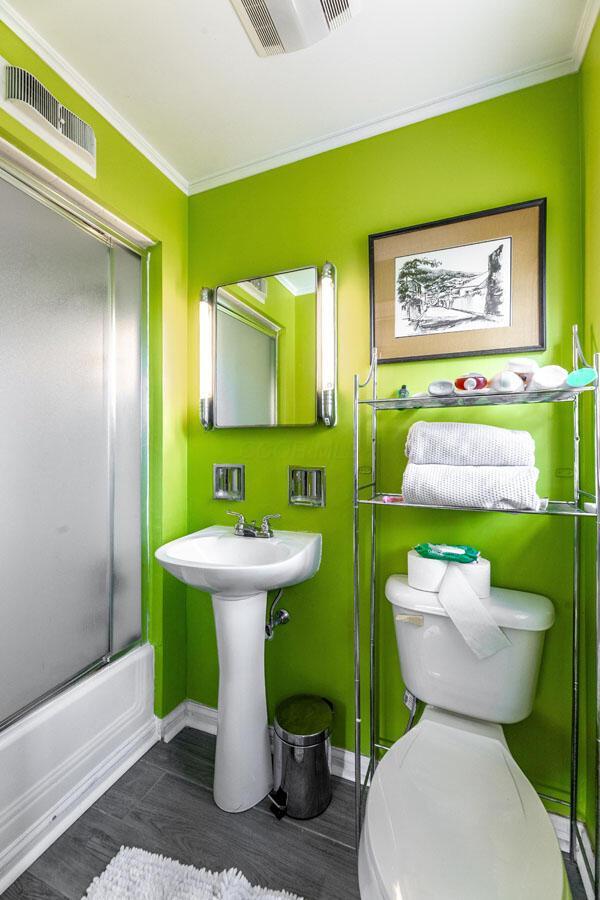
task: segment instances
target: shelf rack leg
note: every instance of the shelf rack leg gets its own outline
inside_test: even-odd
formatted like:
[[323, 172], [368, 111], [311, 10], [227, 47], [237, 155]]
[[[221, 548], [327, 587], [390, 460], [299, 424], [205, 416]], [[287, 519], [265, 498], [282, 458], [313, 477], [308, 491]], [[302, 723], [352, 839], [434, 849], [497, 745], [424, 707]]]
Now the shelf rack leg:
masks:
[[577, 845], [577, 811], [578, 789], [579, 753], [579, 585], [579, 560], [580, 526], [579, 520], [575, 517], [574, 524], [573, 570], [573, 592], [572, 633], [573, 649], [572, 658], [571, 753], [570, 810], [569, 858], [574, 863]]
[[361, 694], [360, 671], [360, 608], [359, 519], [358, 487], [359, 481], [359, 408], [358, 404], [359, 392], [359, 376], [354, 375], [353, 442], [354, 484], [353, 507], [353, 583], [354, 605], [353, 613], [354, 617], [354, 684], [355, 730], [354, 740], [355, 758], [355, 843], [358, 851], [361, 828], [361, 801], [362, 795], [361, 772]]
[[[596, 900], [600, 897], [600, 751], [599, 747], [600, 735], [600, 561], [600, 510], [598, 506], [600, 499], [600, 392], [597, 384], [594, 396], [594, 454], [595, 476], [595, 492], [597, 507], [596, 518], [595, 553], [595, 604], [596, 626], [596, 731], [595, 737], [596, 811], [595, 844], [595, 878], [594, 893]], [[594, 353], [594, 366], [596, 372], [600, 372], [600, 353]]]
[[[355, 732], [354, 739], [355, 761], [355, 841], [357, 851], [359, 846], [362, 823], [362, 807], [363, 789], [361, 771], [361, 737], [362, 733], [361, 698], [360, 575], [360, 563], [359, 446], [359, 391], [373, 381], [373, 399], [376, 399], [377, 383], [377, 349], [373, 348], [369, 373], [365, 382], [361, 383], [358, 375], [354, 375], [353, 446], [354, 486], [353, 501], [353, 563], [354, 627], [354, 676]], [[371, 714], [370, 731], [370, 745], [371, 755], [365, 780], [366, 784], [374, 769], [373, 734], [373, 713], [375, 701], [374, 685], [372, 676], [375, 648], [373, 618], [371, 614], [370, 639], [370, 710]], [[371, 523], [371, 613], [375, 599], [375, 555], [374, 551], [375, 531], [375, 511], [373, 507]], [[372, 482], [376, 483], [376, 418], [373, 412], [372, 427]]]
[[[579, 756], [579, 634], [580, 602], [579, 582], [580, 574], [580, 520], [575, 516], [573, 526], [573, 579], [572, 602], [572, 673], [570, 791], [569, 854], [570, 860], [574, 863], [577, 846], [577, 819]], [[577, 396], [573, 402], [573, 500], [577, 506], [580, 501], [580, 418], [579, 399]], [[573, 328], [572, 352], [574, 369], [578, 368], [580, 349], [577, 324]]]
[[[374, 504], [371, 508], [371, 542], [370, 615], [370, 660], [369, 664], [370, 696], [370, 748], [371, 770], [373, 775], [376, 767], [376, 744], [379, 738], [378, 717], [378, 662], [376, 658], [377, 611], [376, 574], [376, 532], [377, 526], [376, 507]], [[373, 405], [371, 424], [371, 477], [374, 484], [373, 493], [377, 494], [377, 409]], [[377, 374], [376, 355], [374, 359], [372, 382], [372, 397], [374, 401], [377, 397]]]

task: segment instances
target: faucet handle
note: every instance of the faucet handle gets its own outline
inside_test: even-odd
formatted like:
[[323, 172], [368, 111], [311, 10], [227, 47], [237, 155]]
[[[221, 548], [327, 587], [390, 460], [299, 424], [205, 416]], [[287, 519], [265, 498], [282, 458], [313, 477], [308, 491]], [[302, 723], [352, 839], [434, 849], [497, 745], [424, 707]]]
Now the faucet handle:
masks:
[[272, 514], [263, 516], [260, 532], [265, 535], [272, 536], [272, 530], [269, 523], [271, 519], [277, 519], [281, 518], [281, 514]]
[[244, 515], [235, 511], [227, 510], [227, 514], [233, 516], [237, 517], [237, 521], [234, 527], [234, 533], [237, 535], [243, 535], [246, 523]]

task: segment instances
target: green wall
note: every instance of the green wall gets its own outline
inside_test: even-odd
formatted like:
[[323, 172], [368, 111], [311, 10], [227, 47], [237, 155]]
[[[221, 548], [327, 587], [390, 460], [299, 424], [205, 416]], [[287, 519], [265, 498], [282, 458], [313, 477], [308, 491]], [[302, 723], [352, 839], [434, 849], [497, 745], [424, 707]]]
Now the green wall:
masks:
[[[66, 105], [94, 127], [98, 145], [97, 178], [92, 178], [51, 148], [0, 109], [0, 136], [10, 141], [58, 175], [157, 242], [157, 247], [151, 252], [150, 289], [150, 381], [151, 385], [150, 450], [150, 486], [151, 508], [150, 544], [152, 549], [185, 531], [187, 498], [186, 467], [187, 228], [188, 198], [85, 102], [4, 25], [0, 22], [0, 55], [13, 64], [23, 66], [37, 77]], [[183, 587], [174, 580], [163, 576], [163, 572], [152, 560], [146, 592], [147, 630], [156, 650], [156, 711], [163, 715], [185, 697], [186, 678], [185, 596]]]
[[[353, 710], [351, 540], [352, 439], [351, 376], [368, 368], [369, 330], [367, 234], [541, 196], [548, 197], [548, 350], [538, 358], [570, 364], [570, 323], [582, 319], [582, 293], [585, 274], [585, 333], [588, 352], [599, 346], [598, 274], [595, 262], [600, 224], [600, 172], [597, 155], [600, 127], [600, 35], [597, 27], [580, 76], [574, 75], [432, 119], [195, 196], [189, 200], [1, 23], [0, 55], [32, 71], [71, 108], [94, 126], [98, 141], [98, 177], [93, 180], [0, 110], [0, 135], [158, 242], [151, 255], [150, 367], [151, 399], [150, 548], [184, 532], [227, 520], [224, 504], [210, 500], [212, 462], [244, 462], [247, 469], [247, 501], [239, 507], [252, 516], [281, 511], [285, 528], [321, 531], [325, 540], [322, 568], [312, 581], [285, 591], [293, 622], [266, 647], [270, 710], [285, 695], [298, 690], [319, 691], [335, 700], [337, 716], [334, 743], [352, 747]], [[339, 269], [339, 427], [202, 432], [198, 422], [197, 302], [200, 288], [272, 271], [322, 263], [329, 258]], [[404, 570], [407, 548], [422, 539], [474, 542], [493, 561], [495, 584], [547, 593], [555, 604], [558, 619], [547, 641], [535, 711], [526, 722], [506, 730], [517, 759], [538, 788], [565, 794], [568, 786], [570, 650], [570, 522], [487, 513], [457, 515], [392, 509], [380, 511], [381, 704], [384, 737], [395, 739], [405, 723], [391, 617], [381, 587], [388, 573]], [[185, 589], [152, 562], [147, 593], [148, 633], [156, 649], [156, 710], [162, 716], [187, 696], [215, 706], [218, 674], [213, 620], [208, 597]], [[567, 409], [541, 407], [535, 410], [468, 411], [459, 417], [527, 428], [537, 437], [541, 492], [567, 495], [570, 436]], [[475, 367], [491, 374], [502, 366], [502, 356], [465, 362], [436, 361], [383, 367], [381, 392], [388, 395], [403, 382], [418, 391], [434, 378]], [[287, 505], [287, 465], [326, 465], [328, 500], [325, 510], [294, 509]], [[381, 416], [384, 448], [380, 463], [387, 488], [399, 488], [404, 435], [415, 414]], [[587, 615], [583, 624], [587, 659], [594, 659], [590, 550], [594, 530], [585, 527], [588, 561], [582, 576]], [[592, 762], [594, 664], [585, 666], [586, 727], [583, 777]], [[591, 779], [580, 811], [591, 813], [593, 799]], [[584, 210], [587, 268], [581, 266]], [[585, 208], [580, 174], [583, 149]]]
[[[247, 500], [238, 508], [251, 516], [282, 512], [281, 528], [322, 531], [324, 552], [321, 570], [313, 580], [285, 591], [285, 604], [293, 619], [266, 648], [269, 708], [295, 690], [322, 692], [336, 703], [335, 745], [351, 747], [353, 722], [352, 606], [352, 376], [356, 372], [366, 375], [370, 355], [367, 234], [544, 196], [548, 198], [547, 324], [549, 349], [537, 359], [570, 365], [570, 325], [581, 318], [581, 213], [578, 76], [569, 76], [348, 146], [190, 198], [189, 288], [190, 292], [188, 503], [190, 531], [212, 523], [228, 523], [224, 503], [211, 500], [212, 462], [246, 463]], [[338, 266], [340, 424], [331, 431], [322, 428], [203, 432], [198, 421], [197, 305], [200, 288], [256, 274], [324, 262], [327, 258]], [[478, 546], [492, 561], [495, 584], [546, 593], [555, 603], [557, 621], [547, 641], [535, 711], [525, 723], [506, 729], [516, 759], [539, 788], [565, 795], [568, 787], [570, 667], [570, 553], [572, 522], [539, 517], [515, 517], [491, 513], [459, 514], [388, 509], [379, 513], [382, 707], [383, 737], [396, 739], [406, 721], [391, 616], [381, 588], [387, 574], [404, 570], [408, 547], [423, 539], [466, 542]], [[541, 492], [567, 496], [571, 484], [562, 469], [570, 464], [567, 410], [540, 407], [458, 417], [530, 429], [537, 439]], [[190, 591], [187, 600], [189, 697], [214, 706], [217, 700], [217, 654], [209, 597]], [[414, 391], [424, 389], [432, 378], [457, 375], [473, 366], [491, 374], [501, 368], [503, 357], [388, 365], [380, 371], [384, 396], [404, 382]], [[290, 508], [287, 501], [287, 465], [327, 466], [327, 508], [320, 510]], [[385, 448], [380, 461], [387, 490], [399, 489], [405, 431], [417, 415], [390, 413], [380, 417]], [[258, 208], [262, 214], [248, 231], [247, 218]]]
[[[600, 350], [600, 271], [598, 265], [600, 242], [600, 24], [597, 22], [590, 41], [581, 70], [582, 152], [582, 171], [584, 220], [584, 300], [585, 350], [588, 357]], [[594, 523], [586, 523], [584, 535], [584, 558], [582, 592], [585, 602], [583, 613], [582, 634], [584, 669], [582, 675], [586, 721], [586, 731], [589, 736], [585, 763], [590, 776], [587, 780], [586, 808], [588, 829], [593, 830], [595, 815], [595, 777], [596, 753], [594, 740], [596, 711], [595, 642], [595, 579], [594, 558], [596, 533]], [[591, 454], [589, 451], [585, 471], [589, 490], [594, 491]], [[593, 425], [590, 418], [587, 426]]]

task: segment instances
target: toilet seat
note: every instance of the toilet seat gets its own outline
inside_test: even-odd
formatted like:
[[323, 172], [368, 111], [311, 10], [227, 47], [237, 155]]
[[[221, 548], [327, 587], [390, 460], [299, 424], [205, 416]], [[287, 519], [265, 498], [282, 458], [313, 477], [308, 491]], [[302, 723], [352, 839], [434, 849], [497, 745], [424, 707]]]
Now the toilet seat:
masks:
[[420, 722], [388, 751], [377, 769], [369, 793], [359, 855], [361, 900], [545, 900], [558, 900], [570, 896], [559, 846], [551, 822], [538, 796], [510, 754], [501, 727], [427, 707]]

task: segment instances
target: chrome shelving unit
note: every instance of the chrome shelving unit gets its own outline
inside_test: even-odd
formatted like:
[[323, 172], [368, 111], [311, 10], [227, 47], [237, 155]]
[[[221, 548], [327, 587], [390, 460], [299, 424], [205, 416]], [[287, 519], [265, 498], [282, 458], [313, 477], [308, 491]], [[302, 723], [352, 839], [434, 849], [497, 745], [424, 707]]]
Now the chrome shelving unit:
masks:
[[[600, 390], [598, 384], [582, 388], [514, 394], [489, 393], [438, 398], [433, 397], [381, 398], [377, 394], [378, 374], [377, 352], [374, 348], [369, 373], [364, 383], [354, 375], [354, 510], [353, 527], [354, 590], [355, 766], [355, 807], [357, 848], [360, 837], [366, 794], [377, 765], [378, 755], [390, 748], [380, 737], [378, 708], [377, 657], [377, 585], [376, 576], [378, 507], [435, 509], [494, 514], [567, 516], [573, 518], [572, 656], [570, 790], [569, 801], [541, 794], [543, 800], [568, 808], [570, 824], [569, 853], [573, 861], [579, 845], [591, 881], [595, 884], [595, 897], [600, 899], [600, 852], [596, 853], [595, 872], [577, 826], [577, 809], [579, 762], [579, 662], [581, 518], [594, 519], [596, 524], [595, 540], [596, 556], [595, 582], [597, 699], [596, 706], [596, 775], [600, 775], [599, 759], [600, 711], [600, 571], [598, 560], [600, 556], [600, 514], [584, 504], [595, 504], [600, 492]], [[405, 503], [400, 494], [382, 491], [377, 476], [377, 436], [378, 414], [387, 410], [449, 409], [551, 403], [572, 403], [573, 437], [573, 497], [566, 500], [551, 500], [543, 511], [492, 510], [446, 506], [429, 506]], [[366, 774], [361, 773], [362, 704], [361, 627], [361, 576], [360, 567], [361, 513], [370, 509], [370, 531], [369, 629], [368, 679], [369, 683], [369, 759]], [[581, 489], [580, 400], [589, 393], [593, 401], [594, 477], [594, 495]], [[361, 484], [361, 411], [368, 412], [367, 434], [370, 430], [370, 455], [369, 480]], [[577, 325], [573, 325], [572, 335], [573, 367], [588, 366], [580, 344]], [[600, 848], [600, 802], [597, 798], [596, 847]], [[600, 354], [594, 354], [593, 367], [600, 372]], [[370, 396], [360, 397], [367, 388]]]

